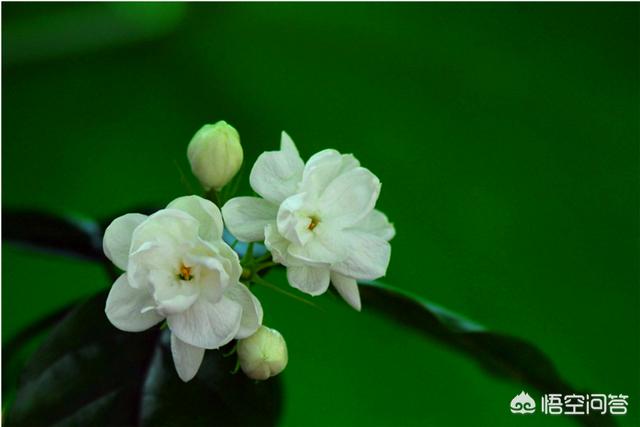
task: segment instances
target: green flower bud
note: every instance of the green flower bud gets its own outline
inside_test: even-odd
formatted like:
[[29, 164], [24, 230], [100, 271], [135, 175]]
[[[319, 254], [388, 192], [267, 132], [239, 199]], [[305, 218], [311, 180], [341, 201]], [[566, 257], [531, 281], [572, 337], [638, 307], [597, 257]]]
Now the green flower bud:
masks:
[[282, 372], [288, 363], [288, 356], [286, 342], [280, 333], [273, 329], [263, 326], [261, 326], [252, 336], [238, 341], [237, 351], [241, 369], [248, 377], [258, 380], [265, 380]]
[[243, 153], [238, 132], [231, 126], [224, 121], [220, 121], [214, 124], [208, 124], [202, 127], [194, 136], [188, 146], [187, 154], [193, 173], [207, 191], [211, 189], [219, 190], [231, 180], [239, 170], [243, 160]]

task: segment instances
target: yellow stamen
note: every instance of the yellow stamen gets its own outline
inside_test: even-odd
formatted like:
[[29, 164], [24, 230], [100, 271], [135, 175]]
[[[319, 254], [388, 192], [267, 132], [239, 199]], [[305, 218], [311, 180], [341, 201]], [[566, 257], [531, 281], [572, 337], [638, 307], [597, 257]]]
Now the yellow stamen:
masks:
[[320, 222], [318, 218], [314, 216], [311, 216], [310, 219], [311, 221], [307, 227], [311, 232], [319, 223]]
[[191, 274], [191, 267], [188, 267], [183, 264], [180, 268], [180, 272], [179, 276], [181, 280], [190, 281], [193, 277]]

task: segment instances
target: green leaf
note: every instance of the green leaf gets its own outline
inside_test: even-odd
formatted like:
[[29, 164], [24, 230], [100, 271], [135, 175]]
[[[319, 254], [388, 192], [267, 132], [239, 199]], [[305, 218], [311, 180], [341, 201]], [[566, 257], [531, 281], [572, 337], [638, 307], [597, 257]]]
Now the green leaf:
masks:
[[[536, 347], [522, 339], [488, 331], [480, 325], [411, 293], [376, 281], [359, 283], [363, 307], [377, 311], [405, 327], [413, 328], [430, 338], [435, 339], [455, 350], [463, 353], [472, 358], [491, 374], [523, 384], [527, 384], [536, 388], [543, 393], [553, 393], [568, 394], [577, 393], [560, 375], [549, 357]], [[617, 425], [611, 417], [593, 414], [589, 416], [577, 416], [576, 420], [584, 425], [604, 427]]]
[[[31, 249], [91, 260], [106, 262], [109, 267], [111, 264], [104, 255], [102, 247], [103, 232], [115, 217], [100, 223], [90, 220], [28, 210], [21, 210], [3, 209], [2, 215], [3, 227], [3, 240]], [[253, 248], [253, 255], [258, 257], [266, 254], [266, 249], [262, 243], [254, 243]], [[234, 249], [242, 258], [245, 254], [248, 244], [244, 242], [236, 242]], [[153, 208], [146, 206], [131, 211], [150, 215], [163, 207]], [[225, 229], [223, 238], [228, 244], [232, 244], [237, 239]]]
[[12, 363], [19, 366], [24, 362], [18, 356], [37, 341], [37, 337], [41, 335], [69, 314], [72, 308], [71, 306], [66, 306], [58, 310], [31, 324], [27, 327], [23, 329], [15, 336], [2, 345], [2, 369], [3, 373], [2, 380], [2, 393], [6, 395], [17, 381], [18, 370], [11, 366]]
[[3, 209], [2, 213], [3, 231], [3, 240], [31, 248], [94, 260], [100, 260], [105, 259], [102, 250], [102, 228], [95, 222], [84, 219], [71, 219], [40, 212]]
[[[102, 294], [100, 305], [83, 314], [82, 308], [72, 314], [69, 318], [95, 317], [83, 324], [92, 326], [88, 332], [82, 323], [59, 326], [29, 366], [8, 421], [21, 425], [48, 425], [66, 415], [72, 424], [100, 424], [97, 419], [112, 420], [106, 424], [122, 424], [125, 418], [132, 425], [192, 425], [197, 420], [209, 423], [197, 410], [183, 412], [165, 404], [174, 400], [203, 405], [224, 415], [224, 425], [273, 423], [277, 417], [279, 405], [279, 385], [276, 380], [257, 385], [236, 381], [234, 377], [222, 373], [233, 370], [233, 360], [221, 358], [220, 352], [208, 351], [198, 377], [186, 386], [176, 376], [167, 344], [158, 331], [135, 334], [121, 333], [111, 326], [103, 315], [104, 299]], [[551, 360], [538, 348], [522, 339], [488, 331], [483, 326], [408, 292], [377, 282], [361, 283], [361, 295], [364, 307], [374, 309], [406, 327], [414, 328], [427, 336], [471, 357], [490, 373], [519, 383], [531, 385], [544, 393], [570, 394], [576, 392], [560, 375]], [[4, 238], [9, 241], [106, 262], [101, 249], [102, 224], [64, 219], [41, 213], [3, 211]], [[73, 355], [79, 374], [57, 373], [58, 366], [41, 361], [51, 353], [58, 354], [61, 361]], [[585, 425], [614, 426], [614, 420], [608, 416], [592, 415], [574, 418]], [[252, 406], [258, 402], [264, 405], [256, 412], [243, 407], [244, 395], [251, 396]], [[66, 387], [71, 387], [70, 400], [60, 400], [57, 387], [66, 392]], [[56, 381], [65, 376], [74, 378], [51, 387], [48, 375], [53, 375]], [[108, 352], [131, 348], [126, 357]], [[97, 373], [95, 366], [106, 367], [106, 378]], [[74, 343], [78, 340], [87, 346], [59, 344], [66, 342]], [[201, 396], [216, 397], [203, 403]], [[48, 366], [39, 372], [33, 367]], [[83, 394], [85, 387], [94, 394]], [[43, 393], [50, 393], [52, 397], [44, 398]], [[134, 409], [131, 402], [139, 402]]]
[[110, 324], [104, 314], [105, 293], [101, 293], [75, 309], [55, 327], [41, 347], [31, 359], [23, 373], [14, 403], [6, 419], [6, 426], [123, 426], [274, 425], [279, 417], [281, 400], [281, 386], [278, 377], [257, 384], [240, 373], [233, 376], [230, 372], [235, 364], [235, 357], [222, 357], [223, 351], [208, 350], [197, 376], [190, 383], [183, 383], [178, 377], [173, 364], [169, 344], [169, 331], [156, 328], [140, 333], [127, 333], [119, 331]]

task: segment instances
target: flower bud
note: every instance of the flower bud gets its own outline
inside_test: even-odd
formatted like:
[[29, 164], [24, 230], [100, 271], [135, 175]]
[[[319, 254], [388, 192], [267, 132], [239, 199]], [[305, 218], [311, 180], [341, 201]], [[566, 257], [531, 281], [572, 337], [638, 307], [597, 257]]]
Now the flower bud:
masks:
[[216, 123], [204, 125], [194, 136], [188, 146], [187, 154], [193, 173], [207, 191], [211, 189], [219, 190], [230, 181], [240, 168], [243, 158], [243, 153], [238, 132], [223, 120]]
[[261, 326], [253, 335], [245, 339], [239, 340], [237, 350], [239, 360], [241, 368], [248, 377], [258, 380], [265, 380], [282, 372], [286, 366], [288, 361], [288, 354], [285, 340], [279, 332], [273, 329], [263, 326]]

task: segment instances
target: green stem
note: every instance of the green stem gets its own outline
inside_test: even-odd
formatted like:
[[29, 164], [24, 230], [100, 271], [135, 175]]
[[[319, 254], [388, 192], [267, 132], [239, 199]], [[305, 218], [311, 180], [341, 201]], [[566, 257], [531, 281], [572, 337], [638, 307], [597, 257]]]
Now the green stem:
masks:
[[247, 247], [245, 254], [242, 259], [241, 262], [243, 266], [248, 266], [249, 262], [253, 260], [253, 252], [254, 242], [250, 242]]
[[234, 375], [239, 371], [240, 367], [240, 362], [238, 358], [236, 361], [236, 363], [234, 369], [231, 371], [229, 372]]
[[267, 281], [258, 275], [254, 275], [251, 280], [256, 283], [272, 289], [287, 296], [311, 306], [317, 309], [320, 309], [317, 305], [312, 302], [298, 296], [294, 294], [284, 290], [277, 286]]
[[271, 255], [272, 256], [270, 252], [267, 252], [267, 253], [263, 255], [260, 257], [256, 258], [256, 262], [260, 263], [269, 259], [271, 259]]
[[231, 350], [227, 353], [223, 353], [223, 357], [228, 357], [236, 353], [237, 349], [237, 343], [236, 343]]
[[267, 262], [260, 264], [255, 268], [254, 273], [257, 273], [265, 269], [278, 265], [278, 263], [272, 261], [268, 261], [270, 262]]
[[218, 192], [214, 189], [212, 187], [212, 189], [206, 192], [204, 197], [213, 202], [216, 206], [221, 207], [220, 205], [220, 201]]

